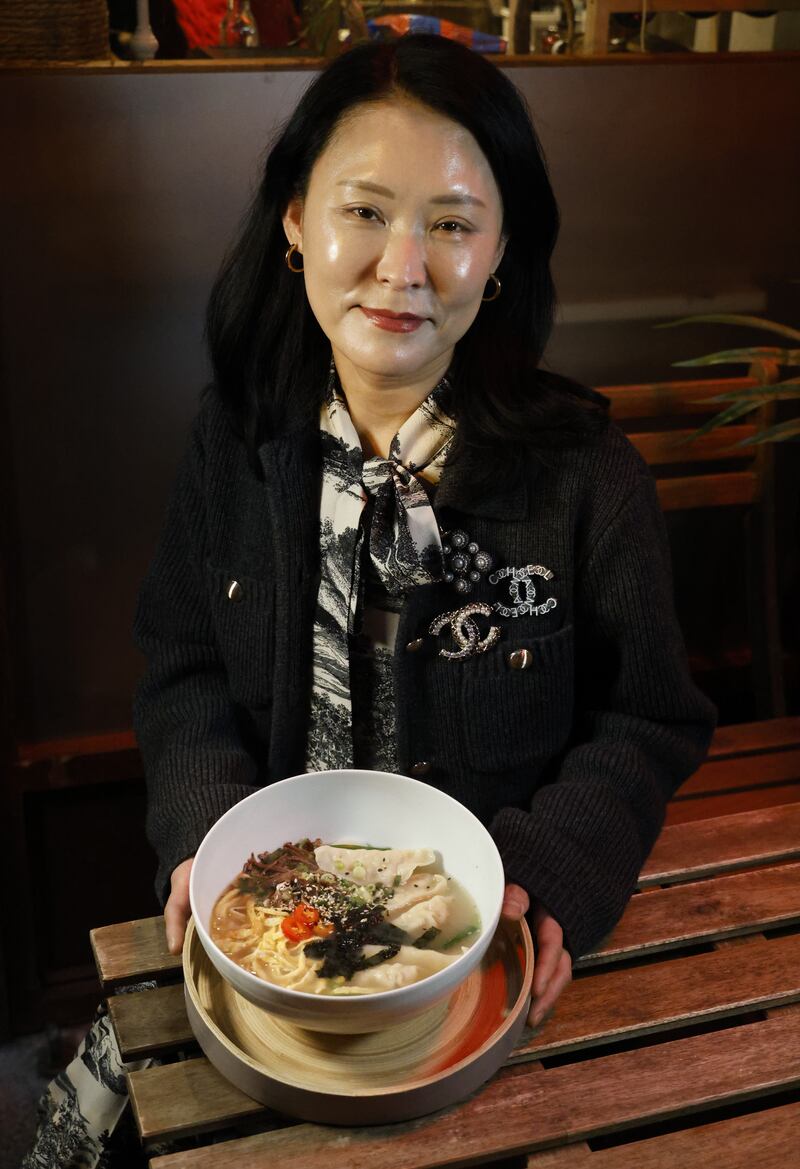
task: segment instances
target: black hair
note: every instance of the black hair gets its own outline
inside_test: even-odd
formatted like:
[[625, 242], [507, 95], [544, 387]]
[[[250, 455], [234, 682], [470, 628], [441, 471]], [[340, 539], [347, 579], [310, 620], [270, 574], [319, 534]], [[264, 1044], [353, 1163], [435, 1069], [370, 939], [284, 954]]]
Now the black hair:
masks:
[[559, 214], [541, 147], [525, 100], [505, 75], [482, 56], [446, 37], [414, 33], [390, 42], [361, 43], [336, 58], [313, 80], [268, 153], [261, 182], [238, 239], [225, 260], [210, 297], [206, 329], [216, 388], [246, 444], [254, 468], [259, 443], [285, 426], [288, 410], [315, 418], [322, 400], [330, 359], [330, 344], [308, 304], [302, 277], [291, 273], [284, 260], [287, 243], [281, 219], [291, 199], [306, 193], [312, 169], [345, 114], [359, 106], [394, 96], [410, 97], [465, 127], [474, 137], [490, 165], [501, 196], [506, 250], [496, 273], [503, 287], [499, 299], [483, 303], [472, 325], [456, 345], [450, 370], [454, 393], [452, 408], [458, 421], [455, 459], [468, 448], [502, 447], [514, 462], [527, 447], [579, 442], [605, 429], [608, 402], [601, 394], [539, 367], [553, 323], [556, 297], [549, 264], [559, 229]]

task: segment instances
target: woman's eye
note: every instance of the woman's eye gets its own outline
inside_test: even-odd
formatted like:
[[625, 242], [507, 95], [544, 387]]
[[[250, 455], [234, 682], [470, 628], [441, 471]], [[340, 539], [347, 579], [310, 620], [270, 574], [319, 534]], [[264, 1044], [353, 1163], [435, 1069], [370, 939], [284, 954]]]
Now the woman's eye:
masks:
[[470, 229], [465, 225], [457, 221], [443, 221], [438, 226], [446, 231], [447, 234], [454, 234], [458, 232], [468, 232]]
[[373, 217], [377, 217], [377, 213], [372, 209], [368, 207], [359, 206], [357, 207], [349, 208], [349, 213], [353, 214], [356, 218], [362, 219], [369, 222]]

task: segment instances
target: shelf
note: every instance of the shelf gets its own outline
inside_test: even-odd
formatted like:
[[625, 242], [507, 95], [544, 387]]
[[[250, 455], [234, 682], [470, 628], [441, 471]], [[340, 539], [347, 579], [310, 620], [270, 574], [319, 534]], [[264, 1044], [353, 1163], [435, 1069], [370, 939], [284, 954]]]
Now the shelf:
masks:
[[[251, 58], [213, 59], [157, 60], [145, 62], [134, 62], [115, 59], [81, 62], [0, 60], [0, 75], [90, 75], [125, 76], [137, 74], [190, 74], [256, 72], [319, 71], [329, 62], [327, 58], [307, 57]], [[728, 65], [769, 61], [783, 62], [800, 60], [800, 50], [730, 52], [709, 53], [701, 52], [638, 53], [634, 52], [558, 55], [534, 54], [488, 54], [487, 58], [503, 68], [560, 68], [610, 66], [615, 67], [689, 65]]]

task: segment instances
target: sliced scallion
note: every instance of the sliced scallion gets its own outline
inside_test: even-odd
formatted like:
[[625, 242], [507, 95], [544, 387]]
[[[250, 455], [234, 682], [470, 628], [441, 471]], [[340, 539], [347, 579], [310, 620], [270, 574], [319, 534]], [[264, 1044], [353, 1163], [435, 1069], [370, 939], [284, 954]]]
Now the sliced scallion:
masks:
[[463, 930], [444, 943], [443, 942], [442, 949], [445, 950], [473, 935], [479, 930], [479, 925], [473, 924]]

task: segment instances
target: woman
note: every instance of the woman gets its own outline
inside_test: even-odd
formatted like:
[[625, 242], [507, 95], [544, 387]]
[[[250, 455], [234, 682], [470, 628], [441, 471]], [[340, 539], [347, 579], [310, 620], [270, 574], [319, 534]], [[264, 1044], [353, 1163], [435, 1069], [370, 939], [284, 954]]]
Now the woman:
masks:
[[207, 332], [215, 374], [181, 468], [162, 542], [141, 593], [135, 635], [149, 663], [136, 700], [136, 727], [149, 785], [148, 831], [156, 850], [170, 949], [180, 949], [187, 917], [190, 860], [207, 829], [226, 809], [258, 787], [301, 771], [353, 765], [404, 772], [435, 784], [469, 806], [487, 824], [499, 847], [507, 876], [506, 915], [529, 914], [538, 948], [530, 1022], [537, 1026], [570, 979], [573, 960], [604, 938], [622, 914], [675, 789], [702, 762], [713, 728], [714, 710], [691, 682], [672, 605], [668, 551], [652, 478], [596, 393], [538, 368], [553, 320], [554, 294], [548, 265], [559, 227], [557, 209], [529, 112], [511, 83], [485, 59], [441, 37], [414, 36], [355, 48], [332, 63], [311, 85], [272, 149], [249, 217], [211, 295]]
[[[389, 766], [435, 783], [472, 808], [490, 826], [506, 866], [509, 913], [532, 911], [539, 949], [531, 1022], [538, 1023], [569, 979], [572, 961], [606, 935], [620, 916], [662, 823], [665, 802], [704, 757], [713, 727], [713, 708], [691, 683], [672, 607], [668, 556], [652, 478], [636, 452], [607, 418], [601, 396], [537, 369], [551, 326], [554, 297], [549, 267], [559, 219], [540, 149], [523, 102], [510, 82], [485, 59], [441, 37], [411, 36], [390, 44], [361, 45], [337, 60], [312, 84], [270, 153], [253, 209], [210, 298], [208, 335], [215, 376], [180, 475], [166, 532], [142, 594], [135, 632], [149, 663], [136, 705], [136, 724], [150, 787], [149, 831], [160, 859], [159, 879], [171, 947], [178, 949], [187, 915], [190, 859], [210, 823], [257, 786], [304, 770], [347, 765]], [[430, 627], [468, 602], [501, 607], [466, 615], [485, 652], [442, 659], [448, 630], [466, 636], [470, 623]], [[492, 570], [472, 583], [454, 568], [453, 532], [492, 557]]]

